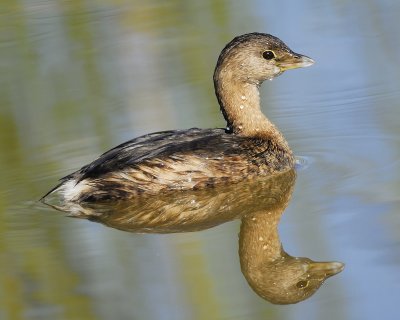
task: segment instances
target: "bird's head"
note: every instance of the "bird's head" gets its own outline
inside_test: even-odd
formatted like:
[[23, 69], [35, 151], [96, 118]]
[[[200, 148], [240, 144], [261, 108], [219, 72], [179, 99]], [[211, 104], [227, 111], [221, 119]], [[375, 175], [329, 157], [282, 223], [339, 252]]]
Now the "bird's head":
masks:
[[272, 79], [287, 70], [292, 69], [311, 66], [314, 62], [312, 59], [304, 55], [293, 52], [287, 45], [278, 38], [268, 34], [260, 33], [249, 33], [237, 37], [227, 44], [221, 53], [218, 60], [214, 78], [222, 73], [231, 78], [243, 82], [259, 85], [265, 80]]
[[274, 261], [262, 264], [253, 274], [246, 277], [250, 285], [257, 294], [274, 304], [290, 304], [299, 302], [308, 298], [316, 292], [326, 279], [340, 272], [344, 269], [344, 264], [340, 262], [315, 262], [308, 258], [298, 257], [293, 257], [286, 254]]

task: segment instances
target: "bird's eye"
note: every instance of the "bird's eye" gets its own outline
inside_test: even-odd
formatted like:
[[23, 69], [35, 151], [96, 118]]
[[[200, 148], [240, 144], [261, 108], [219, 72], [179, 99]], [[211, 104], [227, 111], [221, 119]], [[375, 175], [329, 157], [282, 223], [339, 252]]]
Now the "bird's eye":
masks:
[[304, 288], [308, 286], [309, 281], [305, 281], [304, 280], [300, 281], [296, 284], [297, 288]]
[[276, 56], [274, 52], [270, 50], [266, 50], [268, 51], [264, 51], [262, 55], [264, 59], [269, 60], [274, 59]]

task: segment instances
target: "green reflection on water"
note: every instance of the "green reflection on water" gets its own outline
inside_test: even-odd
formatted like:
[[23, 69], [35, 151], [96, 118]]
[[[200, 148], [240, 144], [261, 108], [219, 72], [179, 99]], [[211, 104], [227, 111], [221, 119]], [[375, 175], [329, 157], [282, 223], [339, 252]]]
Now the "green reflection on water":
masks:
[[[93, 137], [94, 144], [85, 153], [90, 155], [111, 145], [113, 139], [109, 129], [110, 117], [115, 109], [128, 115], [127, 111], [118, 109], [122, 102], [118, 83], [120, 70], [113, 68], [119, 49], [112, 46], [118, 42], [114, 38], [133, 31], [154, 38], [154, 33], [162, 34], [167, 38], [154, 46], [161, 62], [159, 74], [174, 74], [173, 65], [177, 67], [176, 78], [195, 83], [207, 78], [208, 86], [201, 86], [191, 93], [215, 113], [215, 100], [212, 89], [211, 77], [216, 51], [222, 44], [212, 36], [214, 24], [222, 27], [226, 22], [226, 6], [224, 1], [209, 1], [201, 5], [201, 16], [198, 4], [181, 1], [171, 1], [164, 5], [156, 1], [146, 3], [117, 1], [88, 2], [72, 1], [34, 1], [23, 3], [9, 1], [2, 3], [5, 19], [0, 19], [0, 26], [8, 31], [3, 33], [1, 58], [6, 68], [1, 77], [0, 101], [1, 105], [0, 134], [1, 191], [0, 196], [1, 215], [0, 226], [3, 236], [0, 241], [1, 255], [4, 260], [0, 276], [3, 294], [0, 304], [3, 316], [13, 319], [34, 318], [92, 319], [97, 318], [95, 300], [88, 294], [79, 293], [79, 287], [84, 280], [79, 268], [73, 268], [67, 258], [73, 254], [62, 234], [68, 232], [69, 226], [43, 214], [40, 209], [24, 209], [23, 205], [38, 198], [59, 173], [51, 173], [71, 169], [68, 157], [83, 150], [68, 141], [82, 137]], [[213, 277], [208, 271], [200, 272], [206, 264], [198, 249], [200, 244], [196, 242], [189, 249], [192, 254], [183, 256], [179, 264], [183, 271], [182, 280], [186, 289], [193, 319], [218, 318], [222, 316], [220, 301], [212, 289]], [[197, 25], [205, 25], [202, 31], [188, 17], [198, 17]], [[168, 85], [169, 78], [161, 79], [160, 84]], [[211, 19], [212, 23], [204, 24], [203, 18]], [[198, 271], [194, 279], [192, 271]]]
[[[92, 159], [115, 144], [149, 131], [196, 126], [211, 127], [224, 125], [214, 98], [211, 76], [220, 48], [235, 35], [256, 30], [285, 33], [306, 46], [311, 42], [316, 54], [321, 53], [314, 72], [321, 77], [302, 87], [304, 73], [280, 79], [282, 93], [272, 97], [268, 107], [278, 100], [279, 106], [287, 104], [289, 113], [279, 118], [294, 150], [321, 157], [300, 180], [298, 210], [296, 224], [304, 230], [298, 234], [298, 239], [323, 251], [331, 245], [323, 231], [346, 232], [343, 248], [335, 247], [338, 253], [351, 249], [350, 240], [356, 238], [360, 247], [372, 254], [382, 248], [363, 246], [362, 231], [344, 228], [342, 223], [323, 223], [326, 214], [335, 213], [343, 220], [358, 217], [357, 207], [342, 208], [349, 196], [362, 199], [363, 209], [374, 210], [372, 203], [391, 200], [383, 229], [375, 230], [381, 221], [362, 217], [354, 224], [361, 229], [366, 226], [374, 230], [377, 242], [395, 244], [398, 239], [397, 173], [398, 145], [398, 75], [392, 76], [398, 51], [396, 35], [388, 29], [397, 30], [394, 16], [397, 11], [374, 2], [336, 2], [319, 7], [309, 1], [306, 12], [289, 15], [291, 7], [257, 2], [221, 1], [139, 1], [117, 0], [21, 1], [3, 0], [0, 7], [0, 221], [0, 318], [77, 319], [107, 318], [114, 314], [153, 318], [172, 310], [178, 316], [189, 315], [193, 318], [249, 318], [291, 318], [291, 311], [272, 307], [255, 297], [242, 282], [236, 282], [235, 271], [241, 280], [238, 267], [224, 261], [227, 253], [237, 250], [226, 245], [214, 254], [208, 252], [215, 247], [214, 236], [219, 240], [237, 232], [234, 225], [192, 238], [172, 237], [164, 241], [177, 265], [170, 274], [177, 292], [172, 300], [157, 296], [156, 289], [144, 290], [154, 284], [137, 269], [152, 267], [151, 262], [142, 264], [143, 247], [154, 245], [153, 237], [128, 238], [125, 234], [105, 232], [97, 239], [96, 230], [76, 227], [82, 225], [40, 208], [30, 207], [29, 203], [39, 198], [58, 178]], [[353, 313], [364, 319], [364, 310], [381, 298], [390, 302], [393, 297], [364, 292], [357, 285], [356, 265], [381, 271], [376, 277], [386, 274], [380, 255], [357, 258], [360, 253], [356, 249], [349, 287], [364, 305]], [[345, 319], [352, 305], [351, 299], [339, 298], [346, 293], [344, 287], [335, 299], [321, 292], [322, 301], [315, 300], [299, 311], [316, 310], [320, 319]], [[212, 268], [222, 263], [232, 266], [223, 279], [217, 277]], [[98, 290], [96, 284], [117, 283], [120, 294], [115, 298], [111, 289]], [[315, 86], [316, 96], [302, 100], [301, 91]], [[76, 253], [81, 251], [98, 259], [84, 260]], [[272, 12], [270, 21], [263, 21], [266, 12]], [[363, 73], [362, 84], [353, 79]], [[178, 306], [171, 306], [169, 301], [180, 301]], [[95, 273], [99, 263], [107, 265]], [[158, 252], [147, 250], [147, 254], [157, 256]], [[271, 29], [256, 27], [268, 23]], [[388, 141], [374, 139], [380, 134]], [[340, 189], [347, 197], [339, 198]], [[124, 258], [118, 261], [116, 252]]]

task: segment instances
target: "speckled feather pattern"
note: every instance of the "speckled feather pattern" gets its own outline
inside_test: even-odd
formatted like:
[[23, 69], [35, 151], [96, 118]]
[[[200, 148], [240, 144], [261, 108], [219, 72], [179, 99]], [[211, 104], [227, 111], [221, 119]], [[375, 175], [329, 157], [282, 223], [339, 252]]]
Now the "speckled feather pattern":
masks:
[[63, 183], [70, 180], [86, 184], [87, 190], [74, 201], [97, 201], [131, 197], [141, 193], [155, 193], [165, 190], [183, 190], [201, 188], [221, 183], [233, 183], [255, 175], [268, 175], [274, 172], [282, 172], [293, 167], [293, 158], [271, 140], [266, 140], [242, 137], [227, 133], [222, 129], [200, 129], [194, 128], [189, 130], [160, 132], [143, 136], [127, 142], [110, 150], [91, 163], [72, 174], [62, 179]]

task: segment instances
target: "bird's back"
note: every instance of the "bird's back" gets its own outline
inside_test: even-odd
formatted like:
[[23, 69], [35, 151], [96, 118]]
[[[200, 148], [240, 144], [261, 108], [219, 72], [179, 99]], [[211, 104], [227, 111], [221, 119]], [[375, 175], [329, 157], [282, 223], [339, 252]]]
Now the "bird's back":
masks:
[[165, 190], [183, 190], [199, 188], [225, 182], [236, 182], [255, 175], [268, 175], [286, 170], [293, 167], [293, 156], [270, 139], [262, 139], [243, 137], [232, 134], [226, 133], [224, 129], [199, 129], [195, 128], [187, 130], [178, 130], [153, 133], [139, 137], [124, 143], [108, 151], [92, 162], [79, 170], [61, 179], [60, 185], [52, 191], [60, 190], [66, 200], [79, 201], [98, 201], [131, 197], [143, 193], [155, 193]]

